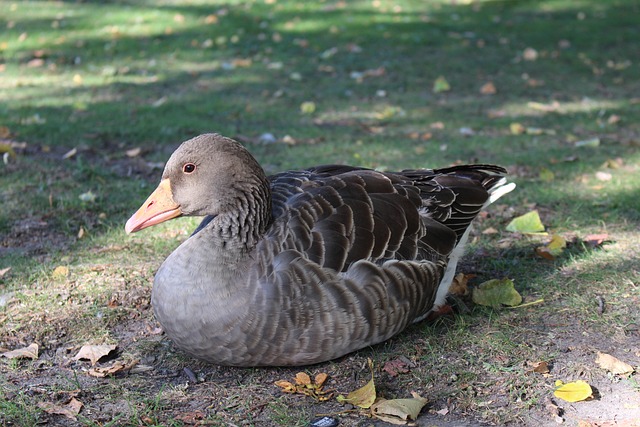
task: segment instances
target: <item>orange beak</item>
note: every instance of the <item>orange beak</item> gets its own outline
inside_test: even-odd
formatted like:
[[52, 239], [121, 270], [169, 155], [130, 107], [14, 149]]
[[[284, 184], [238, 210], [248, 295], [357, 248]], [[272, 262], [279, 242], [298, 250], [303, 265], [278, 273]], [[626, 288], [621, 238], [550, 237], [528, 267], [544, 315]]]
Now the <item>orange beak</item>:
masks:
[[173, 199], [170, 183], [169, 179], [163, 179], [155, 190], [138, 210], [127, 222], [124, 229], [128, 233], [132, 233], [182, 215], [179, 205]]

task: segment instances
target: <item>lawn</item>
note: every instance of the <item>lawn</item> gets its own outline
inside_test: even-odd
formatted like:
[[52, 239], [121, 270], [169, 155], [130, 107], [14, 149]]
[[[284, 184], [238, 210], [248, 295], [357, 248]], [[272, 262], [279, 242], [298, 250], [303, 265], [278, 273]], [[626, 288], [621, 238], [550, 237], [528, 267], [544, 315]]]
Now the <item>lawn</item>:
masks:
[[[408, 398], [413, 390], [430, 400], [418, 419], [418, 425], [549, 425], [616, 426], [640, 425], [640, 386], [636, 375], [615, 375], [595, 362], [599, 351], [640, 367], [640, 57], [638, 53], [640, 3], [636, 0], [396, 0], [341, 1], [239, 0], [110, 1], [0, 1], [0, 207], [0, 353], [38, 344], [37, 359], [0, 357], [0, 424], [28, 427], [45, 423], [70, 426], [307, 425], [318, 414], [331, 414], [347, 427], [380, 423], [333, 399], [321, 403], [306, 396], [283, 394], [273, 382], [293, 379], [298, 371], [329, 374], [326, 387], [346, 394], [370, 380], [367, 358], [373, 359], [377, 392], [387, 398]], [[213, 366], [191, 359], [173, 347], [154, 320], [149, 300], [153, 276], [162, 261], [197, 225], [196, 219], [179, 219], [127, 237], [123, 225], [158, 183], [164, 162], [181, 141], [212, 130], [239, 140], [255, 155], [268, 173], [326, 163], [354, 164], [383, 170], [442, 167], [460, 163], [491, 163], [505, 166], [518, 187], [479, 218], [461, 272], [470, 276], [470, 289], [490, 279], [510, 278], [528, 306], [490, 309], [473, 303], [467, 294], [453, 298], [454, 314], [416, 325], [387, 342], [320, 365], [299, 369], [242, 369]], [[102, 369], [121, 363], [128, 367], [98, 379], [89, 361], [73, 359], [83, 345], [117, 345], [117, 350], [95, 364]], [[555, 381], [587, 381], [595, 391], [589, 400], [572, 403], [554, 397]], [[537, 210], [548, 234], [533, 236], [505, 230], [512, 218]], [[546, 258], [538, 254], [555, 234], [568, 242], [563, 252]], [[400, 373], [385, 369], [400, 361], [408, 372]], [[548, 363], [549, 373], [533, 371], [540, 361]], [[82, 405], [78, 414], [70, 405], [75, 400]]]

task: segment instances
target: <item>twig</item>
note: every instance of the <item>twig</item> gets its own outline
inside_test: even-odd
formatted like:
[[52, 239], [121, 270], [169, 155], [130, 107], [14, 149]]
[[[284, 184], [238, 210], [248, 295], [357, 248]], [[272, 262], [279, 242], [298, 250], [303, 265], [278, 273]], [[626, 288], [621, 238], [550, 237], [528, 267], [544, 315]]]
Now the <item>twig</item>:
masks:
[[512, 309], [521, 308], [534, 305], [540, 304], [544, 302], [544, 299], [538, 299], [538, 300], [530, 302], [516, 306], [510, 306], [506, 308], [508, 308]]

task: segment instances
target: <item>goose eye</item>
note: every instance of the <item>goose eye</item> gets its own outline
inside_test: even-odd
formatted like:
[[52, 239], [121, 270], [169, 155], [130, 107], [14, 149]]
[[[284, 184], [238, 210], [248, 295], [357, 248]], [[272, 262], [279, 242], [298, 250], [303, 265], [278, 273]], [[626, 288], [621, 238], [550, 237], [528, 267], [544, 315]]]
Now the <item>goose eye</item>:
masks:
[[188, 163], [184, 165], [183, 166], [183, 172], [187, 174], [189, 174], [193, 173], [196, 169], [196, 165], [192, 163]]

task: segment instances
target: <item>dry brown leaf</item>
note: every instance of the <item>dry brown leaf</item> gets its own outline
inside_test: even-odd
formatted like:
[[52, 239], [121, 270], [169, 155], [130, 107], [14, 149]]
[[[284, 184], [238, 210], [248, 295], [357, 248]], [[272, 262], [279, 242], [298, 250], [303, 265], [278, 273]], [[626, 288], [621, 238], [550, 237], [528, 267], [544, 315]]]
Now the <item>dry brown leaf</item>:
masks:
[[408, 373], [409, 369], [407, 363], [400, 359], [394, 359], [385, 363], [382, 369], [390, 375], [390, 376], [395, 377], [399, 375], [399, 374]]
[[74, 358], [74, 360], [86, 359], [91, 361], [92, 366], [96, 364], [99, 359], [106, 356], [116, 349], [118, 345], [84, 345], [76, 355]]
[[68, 403], [64, 405], [59, 405], [49, 402], [39, 402], [38, 406], [46, 412], [50, 414], [54, 414], [63, 415], [68, 418], [73, 420], [77, 420], [77, 416], [84, 405], [73, 396]]
[[601, 368], [606, 370], [616, 375], [622, 375], [624, 376], [632, 374], [634, 370], [633, 366], [632, 366], [627, 363], [620, 360], [615, 357], [605, 353], [597, 352], [597, 357], [596, 362]]
[[450, 287], [449, 292], [451, 294], [460, 296], [469, 295], [468, 285], [468, 281], [477, 276], [474, 274], [470, 274], [458, 273], [454, 278]]
[[533, 369], [529, 372], [539, 373], [545, 375], [543, 374], [548, 374], [550, 371], [549, 367], [548, 362], [544, 361], [538, 361], [536, 362], [528, 362], [529, 366]]
[[328, 374], [324, 373], [320, 373], [316, 375], [314, 381], [316, 386], [323, 386], [326, 381], [328, 378]]
[[322, 389], [329, 376], [325, 373], [320, 373], [316, 375], [313, 383], [309, 375], [303, 372], [299, 372], [295, 378], [295, 384], [288, 381], [278, 380], [274, 384], [282, 389], [282, 392], [296, 394], [302, 394], [313, 398], [319, 401], [325, 401], [330, 399], [333, 395], [333, 390], [326, 391]]
[[311, 384], [311, 380], [308, 374], [307, 374], [303, 372], [298, 372], [300, 373], [297, 373], [295, 378], [296, 384], [306, 386]]
[[99, 378], [103, 378], [108, 376], [112, 376], [120, 372], [124, 371], [128, 371], [135, 366], [136, 366], [139, 361], [138, 360], [134, 360], [129, 363], [126, 363], [119, 361], [114, 362], [111, 366], [107, 367], [94, 367], [89, 370], [88, 373], [91, 376]]
[[5, 357], [11, 359], [29, 358], [34, 360], [38, 359], [38, 355], [39, 349], [38, 344], [32, 342], [28, 347], [20, 348], [5, 352], [0, 355], [1, 357]]
[[585, 244], [593, 248], [597, 247], [601, 245], [606, 241], [609, 239], [609, 235], [604, 233], [600, 234], [590, 234], [586, 236], [583, 240]]
[[0, 278], [3, 278], [11, 269], [11, 267], [6, 267], [8, 268], [0, 269]]
[[288, 393], [296, 393], [297, 391], [297, 387], [293, 384], [291, 382], [282, 380], [277, 380], [274, 384], [282, 389], [283, 392]]
[[496, 94], [497, 90], [493, 82], [487, 82], [481, 87], [480, 92], [481, 94], [488, 95]]
[[206, 420], [206, 416], [201, 410], [195, 410], [197, 411], [183, 413], [176, 416], [175, 419], [184, 423], [188, 425], [201, 425], [201, 421]]

